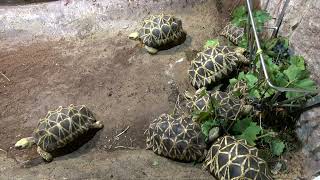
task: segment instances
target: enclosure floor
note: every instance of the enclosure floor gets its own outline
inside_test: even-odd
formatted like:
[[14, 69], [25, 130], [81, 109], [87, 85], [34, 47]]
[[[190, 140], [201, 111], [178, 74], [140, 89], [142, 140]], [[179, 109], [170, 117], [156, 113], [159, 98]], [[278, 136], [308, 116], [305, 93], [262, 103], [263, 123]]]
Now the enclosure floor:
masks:
[[[183, 26], [189, 36], [182, 45], [150, 56], [137, 41], [128, 40], [127, 36], [131, 30], [139, 27], [120, 28], [112, 32], [98, 32], [82, 39], [32, 42], [24, 42], [24, 45], [9, 48], [4, 44], [0, 44], [0, 70], [6, 77], [0, 75], [0, 171], [0, 179], [161, 179], [214, 179], [208, 172], [201, 170], [201, 165], [174, 162], [170, 160], [156, 155], [152, 152], [145, 150], [145, 139], [144, 132], [148, 126], [149, 122], [163, 113], [168, 113], [172, 111], [178, 93], [193, 89], [188, 80], [187, 71], [189, 64], [186, 54], [194, 50], [199, 50], [207, 39], [218, 37], [219, 32], [226, 22], [227, 13], [219, 13], [214, 9], [215, 5], [214, 0], [206, 3], [187, 7], [175, 15], [183, 19]], [[104, 128], [96, 133], [92, 139], [75, 151], [55, 158], [53, 162], [49, 163], [43, 162], [36, 152], [36, 148], [24, 150], [17, 150], [13, 148], [15, 142], [23, 137], [31, 136], [33, 130], [36, 126], [39, 118], [44, 117], [48, 110], [52, 110], [60, 106], [66, 106], [70, 104], [85, 104], [93, 111], [97, 119], [103, 122]], [[114, 138], [122, 132], [118, 140]], [[141, 20], [137, 17], [136, 21]]]

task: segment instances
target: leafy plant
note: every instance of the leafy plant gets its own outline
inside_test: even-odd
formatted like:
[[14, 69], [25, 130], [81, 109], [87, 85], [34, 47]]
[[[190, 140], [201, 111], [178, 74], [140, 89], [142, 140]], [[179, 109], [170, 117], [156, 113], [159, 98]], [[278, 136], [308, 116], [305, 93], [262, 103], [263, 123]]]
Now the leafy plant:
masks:
[[[239, 6], [233, 11], [232, 16], [232, 20], [231, 22], [235, 25], [239, 27], [245, 27], [248, 23], [248, 15], [247, 8], [244, 6]], [[263, 30], [263, 27], [264, 23], [272, 19], [272, 18], [268, 12], [263, 10], [255, 10], [253, 13], [253, 18], [255, 22], [256, 27], [259, 32]]]

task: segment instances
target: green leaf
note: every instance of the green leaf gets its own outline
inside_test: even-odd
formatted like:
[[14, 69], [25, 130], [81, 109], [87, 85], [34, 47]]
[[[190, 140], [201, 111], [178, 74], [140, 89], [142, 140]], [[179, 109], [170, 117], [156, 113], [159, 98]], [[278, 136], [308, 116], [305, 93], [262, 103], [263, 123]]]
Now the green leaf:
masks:
[[231, 79], [229, 79], [229, 83], [232, 87], [233, 86], [239, 81], [237, 79], [233, 78]]
[[278, 139], [274, 139], [276, 140], [272, 140], [271, 145], [271, 149], [273, 154], [277, 156], [279, 156], [283, 153], [285, 146], [284, 142]]
[[232, 13], [232, 18], [235, 19], [237, 18], [246, 16], [247, 12], [247, 11], [246, 7], [242, 5], [243, 6], [238, 6], [237, 9], [236, 7]]
[[207, 40], [204, 46], [204, 48], [213, 48], [219, 45], [219, 40], [217, 39], [210, 39], [212, 40]]
[[255, 97], [259, 99], [261, 98], [261, 95], [259, 90], [257, 89], [254, 89], [250, 90], [249, 94], [251, 97]]
[[247, 73], [245, 76], [245, 77], [247, 81], [248, 87], [251, 88], [255, 86], [255, 84], [258, 80], [258, 79], [255, 75], [251, 73]]
[[290, 65], [288, 69], [284, 70], [284, 73], [288, 78], [291, 82], [296, 81], [301, 74], [303, 69], [300, 68], [295, 65]]
[[207, 120], [208, 120], [208, 119], [210, 116], [211, 115], [210, 112], [198, 111], [194, 111], [192, 114], [193, 117], [192, 117], [194, 121], [199, 122], [203, 122]]
[[252, 118], [248, 117], [245, 118], [241, 120], [237, 120], [234, 125], [233, 125], [231, 130], [235, 135], [239, 135], [240, 134], [246, 129], [249, 127], [251, 122], [252, 122]]
[[219, 126], [219, 122], [215, 120], [211, 119], [207, 121], [206, 120], [203, 124], [202, 122], [201, 129], [202, 131], [205, 136], [208, 137], [209, 133], [210, 130], [214, 127]]
[[293, 65], [298, 66], [296, 67], [303, 69], [301, 70], [305, 70], [305, 62], [303, 57], [301, 56], [294, 56], [290, 57], [290, 63]]
[[247, 144], [254, 146], [255, 144], [256, 139], [257, 141], [257, 135], [263, 130], [258, 126], [255, 124], [257, 123], [251, 122], [250, 124], [240, 136], [240, 138], [244, 139], [249, 143]]
[[310, 79], [302, 79], [304, 80], [299, 80], [299, 81], [295, 83], [295, 87], [304, 88], [302, 89], [312, 90], [316, 89], [316, 85], [314, 81]]

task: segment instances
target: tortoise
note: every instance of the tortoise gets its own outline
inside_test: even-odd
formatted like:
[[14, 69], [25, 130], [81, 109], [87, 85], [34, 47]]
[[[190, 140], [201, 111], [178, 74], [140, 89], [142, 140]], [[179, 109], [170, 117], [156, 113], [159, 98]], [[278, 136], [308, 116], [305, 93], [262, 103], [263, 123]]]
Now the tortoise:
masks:
[[226, 135], [218, 139], [211, 147], [208, 152], [205, 160], [203, 166], [204, 169], [208, 169], [212, 175], [216, 176], [219, 179], [224, 180], [228, 179], [229, 180], [243, 179], [250, 180], [272, 180], [271, 172], [265, 160], [264, 160], [258, 156], [258, 148], [248, 145], [246, 141], [242, 139], [238, 141], [235, 137]]
[[223, 29], [221, 33], [221, 35], [225, 37], [234, 44], [236, 45], [240, 45], [239, 44], [243, 38], [244, 34], [244, 28], [238, 27], [232, 24], [233, 23], [228, 23]]
[[216, 90], [212, 92], [208, 91], [203, 87], [196, 91], [195, 95], [191, 97], [190, 93], [186, 92], [186, 96], [189, 100], [188, 106], [191, 110], [192, 111], [199, 111], [206, 112], [211, 111], [212, 115], [219, 119], [228, 120], [235, 120], [240, 116], [245, 115], [250, 113], [253, 108], [251, 105], [245, 103], [247, 102], [235, 96], [231, 93]]
[[204, 87], [208, 88], [212, 85], [220, 81], [228, 76], [241, 64], [249, 64], [250, 62], [243, 54], [245, 51], [245, 49], [240, 47], [234, 47], [219, 45], [219, 46], [207, 48], [197, 54], [196, 58], [191, 61], [191, 65], [188, 71], [189, 77], [193, 86], [198, 89], [199, 88]]
[[59, 106], [56, 110], [52, 111], [48, 111], [47, 115], [43, 118], [40, 119], [36, 128], [33, 133], [33, 137], [27, 137], [20, 140], [14, 146], [19, 149], [29, 148], [36, 143], [38, 154], [45, 160], [49, 162], [53, 160], [52, 152], [60, 148], [64, 147], [71, 142], [81, 135], [86, 133], [90, 129], [99, 129], [103, 128], [103, 124], [95, 119], [91, 111], [84, 105], [76, 106], [72, 104], [66, 107]]
[[137, 32], [134, 32], [129, 35], [129, 39], [141, 41], [144, 45], [145, 49], [151, 54], [156, 54], [160, 50], [164, 49], [168, 49], [176, 45], [180, 44], [185, 41], [186, 34], [183, 29], [181, 20], [172, 15], [161, 13], [163, 14], [152, 15], [145, 19], [144, 20], [142, 26]]
[[242, 98], [242, 97], [246, 97], [248, 94], [248, 89], [249, 91], [247, 83], [243, 80], [238, 80], [237, 82], [233, 84], [229, 84], [228, 88], [227, 86], [227, 91], [235, 96]]
[[190, 115], [180, 116], [175, 117], [171, 115], [163, 113], [157, 118], [153, 120], [149, 127], [146, 131], [146, 149], [151, 150], [155, 153], [173, 160], [184, 162], [190, 162], [194, 161], [199, 162], [203, 161], [206, 155], [207, 147], [204, 134], [202, 133], [200, 125], [192, 121], [192, 117]]

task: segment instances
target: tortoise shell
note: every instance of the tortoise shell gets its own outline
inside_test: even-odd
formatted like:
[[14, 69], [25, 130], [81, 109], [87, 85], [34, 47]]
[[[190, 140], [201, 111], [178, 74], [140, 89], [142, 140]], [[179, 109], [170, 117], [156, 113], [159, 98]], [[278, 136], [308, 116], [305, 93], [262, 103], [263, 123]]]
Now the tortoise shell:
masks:
[[209, 150], [206, 158], [203, 167], [208, 169], [213, 175], [222, 180], [234, 180], [238, 179], [257, 180], [272, 180], [272, 177], [270, 171], [266, 162], [258, 156], [258, 149], [254, 147], [248, 145], [245, 140], [238, 140], [231, 136], [225, 136], [218, 139], [217, 142], [213, 144]]
[[202, 51], [197, 54], [196, 58], [191, 61], [191, 65], [188, 71], [189, 76], [191, 83], [195, 88], [208, 87], [212, 84], [217, 82], [230, 75], [230, 73], [237, 69], [238, 65], [242, 63], [250, 63], [242, 54], [235, 51], [236, 50], [227, 46], [218, 46], [214, 48], [207, 48], [206, 50]]
[[182, 27], [182, 21], [179, 19], [171, 15], [163, 14], [159, 14], [161, 15], [152, 15], [144, 20], [142, 27], [138, 32], [139, 33], [139, 37], [143, 44], [147, 46], [155, 48], [159, 48], [167, 45], [182, 38], [185, 34]]
[[55, 111], [49, 111], [45, 117], [39, 120], [37, 127], [33, 134], [36, 143], [39, 147], [45, 151], [49, 152], [61, 147], [63, 147], [68, 143], [72, 141], [80, 135], [88, 131], [90, 125], [97, 121], [96, 120], [93, 115], [85, 105], [75, 106], [71, 104], [70, 106], [66, 107], [59, 106]]
[[210, 92], [205, 90], [205, 88], [198, 89], [194, 96], [191, 100], [189, 100], [188, 106], [191, 110], [192, 111], [201, 111], [206, 112], [211, 111], [212, 115], [219, 119], [230, 120], [236, 120], [239, 116], [247, 114], [251, 111], [252, 107], [253, 106], [247, 105], [246, 106], [245, 101], [235, 96], [234, 96], [230, 93], [219, 91]]
[[147, 146], [147, 149], [151, 149], [155, 153], [162, 156], [175, 160], [186, 162], [197, 161], [201, 161], [205, 158], [207, 146], [205, 142], [205, 137], [202, 132], [200, 125], [192, 121], [191, 116], [181, 117], [177, 117], [175, 118], [168, 114], [162, 114], [159, 118], [155, 119], [150, 125], [146, 132], [147, 138], [146, 142]]
[[221, 35], [225, 37], [230, 41], [236, 45], [238, 45], [241, 41], [243, 39], [244, 33], [244, 28], [238, 27], [230, 23], [228, 23], [223, 29], [221, 33]]

